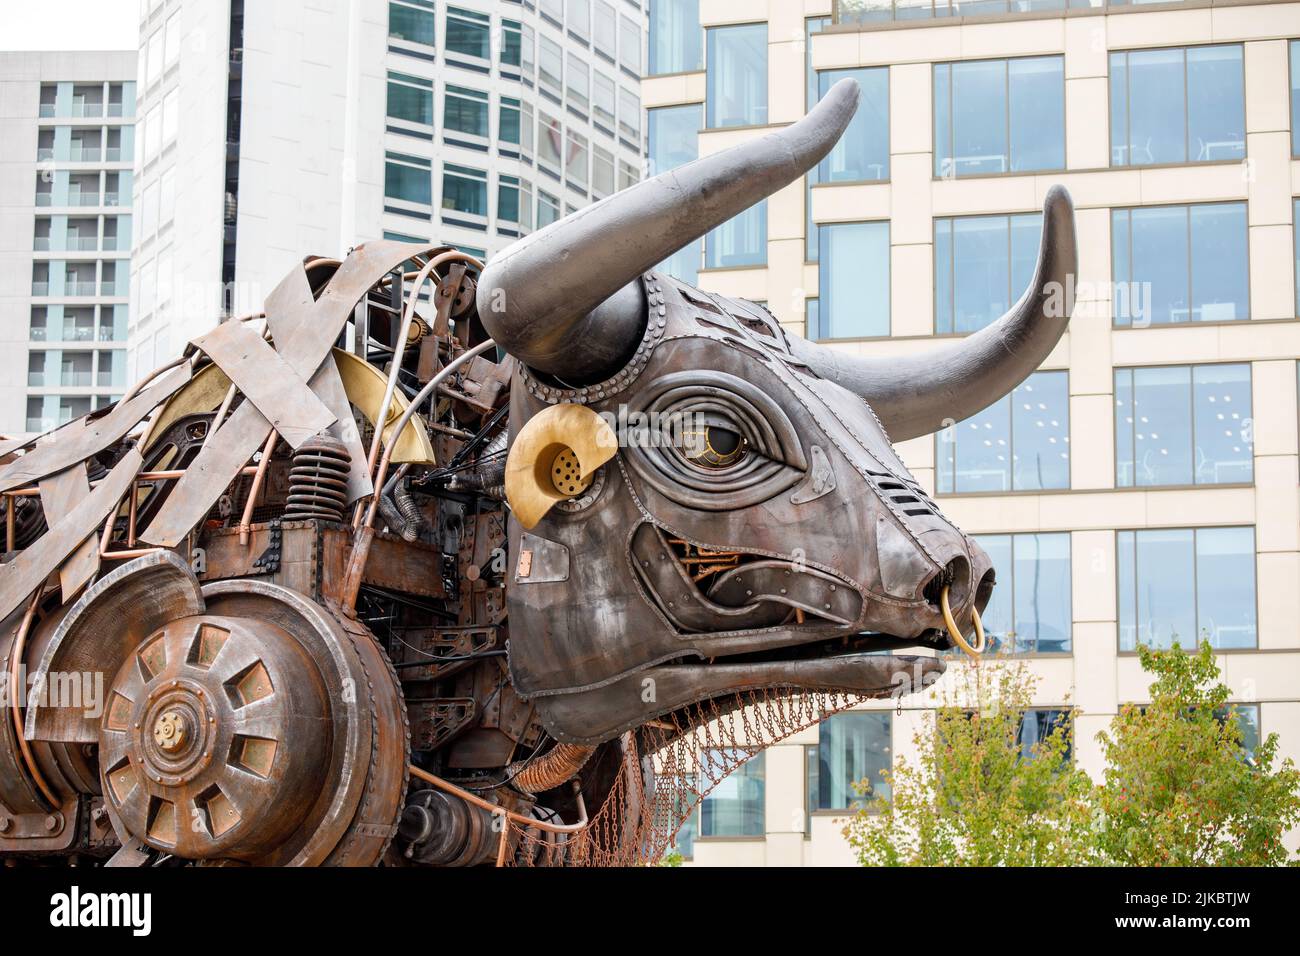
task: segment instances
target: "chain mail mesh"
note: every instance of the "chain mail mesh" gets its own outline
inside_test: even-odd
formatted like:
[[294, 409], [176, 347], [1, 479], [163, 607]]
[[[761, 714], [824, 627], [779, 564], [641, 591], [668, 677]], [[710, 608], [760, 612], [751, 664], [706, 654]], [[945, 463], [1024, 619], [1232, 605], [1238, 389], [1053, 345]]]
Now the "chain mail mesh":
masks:
[[679, 829], [711, 791], [742, 764], [766, 748], [864, 700], [856, 694], [762, 689], [701, 702], [642, 728], [638, 735], [624, 734], [622, 768], [606, 800], [590, 814], [587, 825], [572, 832], [555, 833], [511, 820], [504, 864], [518, 866], [643, 866], [656, 864], [670, 848]]

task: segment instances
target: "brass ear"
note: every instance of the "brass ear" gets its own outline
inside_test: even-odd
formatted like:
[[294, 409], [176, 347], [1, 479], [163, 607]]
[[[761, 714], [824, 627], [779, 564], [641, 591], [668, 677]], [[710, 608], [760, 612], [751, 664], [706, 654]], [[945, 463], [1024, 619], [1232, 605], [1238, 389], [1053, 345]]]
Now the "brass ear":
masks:
[[591, 483], [598, 468], [613, 458], [617, 451], [617, 436], [607, 422], [587, 407], [574, 404], [559, 404], [547, 408], [533, 417], [515, 437], [506, 463], [505, 490], [513, 514], [526, 529], [534, 528], [555, 504], [581, 494]]

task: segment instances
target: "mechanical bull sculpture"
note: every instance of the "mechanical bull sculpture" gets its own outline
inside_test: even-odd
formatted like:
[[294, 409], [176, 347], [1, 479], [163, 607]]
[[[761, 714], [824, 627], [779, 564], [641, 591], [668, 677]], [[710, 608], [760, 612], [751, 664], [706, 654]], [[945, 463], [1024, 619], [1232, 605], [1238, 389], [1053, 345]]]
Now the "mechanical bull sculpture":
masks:
[[1001, 321], [966, 339], [906, 358], [860, 358], [790, 337], [764, 307], [691, 288], [655, 271], [655, 263], [801, 176], [831, 150], [857, 108], [857, 84], [844, 80], [802, 122], [630, 188], [521, 240], [487, 265], [446, 247], [370, 242], [341, 261], [309, 257], [270, 295], [263, 314], [223, 323], [107, 409], [36, 440], [0, 444], [7, 552], [0, 574], [0, 663], [7, 691], [0, 727], [0, 854], [9, 861], [71, 859], [120, 865], [350, 865], [603, 864], [653, 861], [718, 777], [765, 745], [862, 699], [920, 690], [943, 671], [942, 649], [979, 650], [979, 616], [995, 583], [989, 557], [943, 516], [890, 446], [968, 417], [1006, 394], [1039, 365], [1066, 329], [1075, 253], [1071, 202], [1060, 188], [1047, 194], [1042, 249], [1031, 289]]

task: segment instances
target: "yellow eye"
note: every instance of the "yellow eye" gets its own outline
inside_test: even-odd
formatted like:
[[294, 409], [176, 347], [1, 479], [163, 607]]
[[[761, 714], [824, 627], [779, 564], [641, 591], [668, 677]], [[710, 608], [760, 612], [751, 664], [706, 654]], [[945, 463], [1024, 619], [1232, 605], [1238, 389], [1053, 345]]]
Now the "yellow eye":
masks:
[[723, 468], [734, 464], [743, 458], [747, 444], [744, 438], [736, 431], [715, 425], [706, 425], [700, 428], [683, 432], [682, 452], [686, 458], [694, 463], [711, 468]]

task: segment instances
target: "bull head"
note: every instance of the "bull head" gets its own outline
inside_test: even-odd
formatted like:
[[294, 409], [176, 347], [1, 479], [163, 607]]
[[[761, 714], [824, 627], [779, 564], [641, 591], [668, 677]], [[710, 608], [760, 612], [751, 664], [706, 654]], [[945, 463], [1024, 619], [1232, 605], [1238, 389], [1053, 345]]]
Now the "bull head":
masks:
[[754, 688], [843, 690], [879, 696], [899, 691], [898, 672], [911, 672], [916, 690], [943, 671], [941, 658], [866, 655], [867, 650], [912, 645], [948, 647], [939, 597], [945, 588], [958, 627], [967, 631], [992, 594], [994, 572], [988, 555], [946, 519], [901, 462], [889, 442], [924, 435], [979, 411], [1008, 393], [1042, 363], [1067, 326], [1076, 253], [1071, 202], [1059, 186], [1047, 194], [1041, 250], [1031, 288], [999, 322], [963, 340], [908, 357], [864, 358], [791, 337], [760, 305], [706, 293], [653, 271], [655, 264], [805, 173], [830, 151], [857, 109], [857, 83], [844, 79], [801, 122], [640, 183], [528, 236], [500, 255], [481, 275], [477, 304], [480, 319], [498, 344], [517, 359], [511, 402], [512, 448], [506, 483], [511, 506], [510, 665], [517, 690], [534, 699], [552, 735], [569, 743], [595, 743], [690, 703]]

